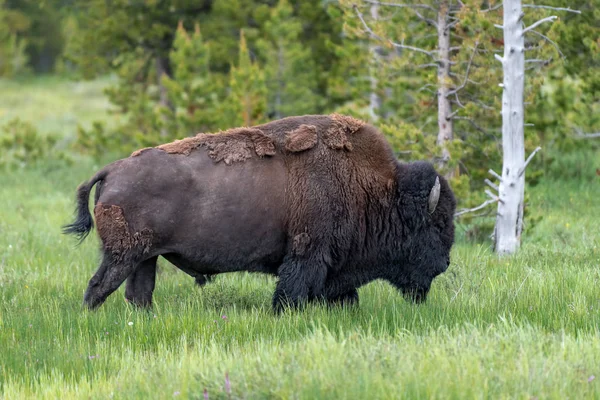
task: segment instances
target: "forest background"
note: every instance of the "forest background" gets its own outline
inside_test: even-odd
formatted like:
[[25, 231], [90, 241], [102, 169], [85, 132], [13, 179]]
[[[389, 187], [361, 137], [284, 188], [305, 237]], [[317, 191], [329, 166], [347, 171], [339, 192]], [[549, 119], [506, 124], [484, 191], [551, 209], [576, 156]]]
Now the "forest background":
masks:
[[0, 398], [365, 398], [600, 398], [600, 317], [600, 230], [600, 0], [526, 2], [523, 17], [526, 27], [555, 14], [558, 18], [536, 26], [526, 34], [525, 127], [526, 155], [542, 147], [527, 167], [524, 242], [516, 255], [499, 259], [490, 247], [497, 203], [456, 218], [457, 237], [448, 271], [435, 279], [427, 304], [416, 306], [404, 301], [394, 288], [380, 281], [361, 287], [359, 306], [331, 310], [317, 305], [278, 317], [269, 308], [276, 279], [248, 273], [222, 275], [203, 288], [196, 288], [191, 278], [160, 259], [153, 311], [144, 312], [124, 303], [122, 293], [114, 293], [100, 310], [91, 314], [80, 308], [84, 289], [98, 264], [98, 238], [93, 234], [80, 247], [60, 233], [60, 226], [72, 220], [75, 187], [104, 165], [137, 149], [196, 134], [255, 124], [290, 115], [339, 112], [367, 120], [381, 129], [402, 161], [430, 160], [450, 179], [461, 209], [481, 205], [493, 178], [487, 170], [501, 171], [501, 131], [502, 65], [494, 59], [504, 51], [501, 2], [488, 0], [391, 1], [359, 0], [0, 0]]

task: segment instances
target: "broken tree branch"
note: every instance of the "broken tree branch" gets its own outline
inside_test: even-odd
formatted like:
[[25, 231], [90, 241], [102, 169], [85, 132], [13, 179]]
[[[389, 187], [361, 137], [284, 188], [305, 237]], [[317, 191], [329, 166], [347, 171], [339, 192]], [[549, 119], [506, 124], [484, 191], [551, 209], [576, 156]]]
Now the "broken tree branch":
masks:
[[390, 7], [407, 8], [417, 8], [428, 9], [432, 11], [436, 11], [433, 7], [428, 5], [422, 4], [402, 4], [394, 3], [382, 2], [374, 0], [363, 0], [364, 2], [375, 5], [386, 6]]
[[448, 92], [448, 96], [456, 93], [464, 88], [468, 81], [469, 73], [475, 53], [476, 53], [478, 45], [478, 43], [476, 40], [474, 48], [468, 63], [465, 74], [464, 79], [461, 85], [458, 87]]
[[494, 194], [488, 189], [486, 189], [485, 192], [490, 198], [496, 201], [503, 202], [498, 196]]
[[428, 51], [423, 49], [394, 42], [388, 39], [385, 39], [376, 34], [368, 25], [365, 20], [363, 14], [359, 11], [357, 5], [352, 5], [363, 26], [367, 32], [372, 37], [382, 41], [386, 41], [394, 47], [414, 51], [419, 52], [427, 55], [434, 58], [434, 52]]
[[526, 168], [537, 152], [541, 150], [541, 147], [538, 146], [530, 155], [525, 162], [523, 166], [519, 171], [519, 172], [518, 176], [521, 177], [525, 171]]
[[533, 30], [536, 27], [540, 25], [545, 22], [549, 22], [553, 21], [558, 17], [556, 16], [550, 16], [539, 20], [523, 30], [522, 35], [523, 35], [529, 31]]
[[581, 14], [581, 11], [569, 8], [556, 7], [544, 5], [523, 4], [522, 7], [525, 8], [547, 9], [558, 11], [562, 11], [574, 13], [579, 14]]
[[468, 213], [480, 210], [486, 207], [491, 204], [495, 203], [496, 201], [492, 199], [490, 199], [485, 201], [485, 202], [478, 206], [470, 209], [464, 209], [460, 211], [455, 213], [454, 216], [455, 218]]
[[487, 12], [494, 11], [502, 7], [504, 5], [501, 3], [493, 7], [491, 7], [487, 9], [482, 10], [480, 11], [484, 13]]
[[499, 187], [488, 179], [486, 178], [484, 181], [487, 185], [494, 189], [494, 190], [499, 191]]
[[494, 171], [491, 169], [489, 169], [488, 172], [490, 174], [493, 176], [501, 182], [502, 182], [502, 177]]
[[577, 128], [575, 128], [576, 133], [577, 133], [576, 137], [580, 139], [600, 138], [600, 132], [592, 133], [584, 133], [581, 129]]

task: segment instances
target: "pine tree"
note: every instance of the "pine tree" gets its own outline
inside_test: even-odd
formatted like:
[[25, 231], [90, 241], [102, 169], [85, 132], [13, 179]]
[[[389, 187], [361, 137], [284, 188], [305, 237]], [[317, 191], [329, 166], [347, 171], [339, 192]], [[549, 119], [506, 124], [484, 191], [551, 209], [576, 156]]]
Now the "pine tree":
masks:
[[170, 134], [176, 133], [177, 137], [188, 136], [202, 131], [206, 132], [214, 130], [218, 124], [219, 118], [218, 108], [222, 92], [221, 79], [210, 71], [210, 54], [209, 47], [204, 41], [198, 24], [195, 25], [194, 30], [191, 34], [187, 32], [181, 22], [178, 27], [172, 51], [170, 53], [169, 59], [173, 69], [173, 78], [163, 75], [163, 82], [173, 106], [173, 110], [165, 106], [160, 110], [168, 116]]
[[270, 17], [265, 23], [262, 31], [264, 38], [258, 39], [257, 46], [263, 61], [268, 90], [268, 103], [269, 115], [276, 119], [291, 115], [314, 114], [321, 108], [322, 101], [317, 94], [317, 71], [310, 52], [300, 40], [302, 29], [301, 23], [293, 14], [293, 9], [287, 0], [281, 0], [270, 12]]
[[28, 57], [26, 53], [27, 42], [19, 36], [28, 29], [30, 22], [27, 16], [18, 11], [8, 9], [5, 4], [5, 0], [0, 0], [0, 77], [10, 77], [26, 71], [27, 69]]
[[226, 119], [222, 128], [226, 128], [234, 126], [251, 126], [266, 121], [266, 104], [267, 92], [265, 74], [257, 62], [252, 62], [243, 29], [240, 34], [238, 66], [231, 66], [229, 85], [230, 84], [229, 92], [226, 100], [224, 104], [224, 112]]

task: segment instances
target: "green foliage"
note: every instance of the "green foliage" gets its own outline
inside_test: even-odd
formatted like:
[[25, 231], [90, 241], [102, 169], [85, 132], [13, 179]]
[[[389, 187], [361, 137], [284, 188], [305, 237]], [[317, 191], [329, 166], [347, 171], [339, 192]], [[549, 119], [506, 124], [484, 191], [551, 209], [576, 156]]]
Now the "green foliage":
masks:
[[162, 111], [168, 122], [167, 130], [171, 136], [180, 137], [190, 136], [201, 131], [206, 132], [214, 130], [220, 121], [219, 108], [222, 95], [222, 83], [220, 77], [210, 72], [210, 54], [209, 47], [204, 41], [197, 23], [191, 36], [180, 23], [178, 28], [173, 48], [170, 55], [174, 78], [164, 75], [162, 81], [173, 108], [163, 107]]
[[19, 64], [27, 65], [37, 72], [44, 73], [53, 71], [55, 62], [62, 53], [65, 43], [61, 28], [62, 18], [59, 2], [54, 0], [50, 1], [28, 0], [3, 0], [0, 4], [0, 17], [4, 13], [7, 19], [6, 24], [10, 32], [16, 36], [15, 40], [20, 43], [27, 58], [19, 57]]
[[302, 28], [300, 19], [293, 16], [293, 8], [287, 0], [280, 0], [276, 7], [272, 9], [263, 29], [263, 38], [257, 40], [257, 48], [262, 57], [269, 96], [268, 106], [269, 112], [276, 119], [293, 115], [315, 114], [321, 107], [322, 101], [317, 94], [317, 70], [312, 59], [310, 49], [306, 48], [300, 40]]
[[26, 53], [27, 42], [20, 37], [20, 33], [29, 28], [29, 22], [24, 15], [16, 11], [7, 9], [5, 5], [5, 0], [0, 0], [0, 77], [12, 77], [27, 72], [28, 57]]
[[251, 60], [249, 52], [243, 31], [240, 33], [239, 56], [238, 65], [231, 68], [229, 85], [230, 89], [225, 102], [223, 111], [230, 126], [252, 126], [266, 121], [266, 110], [267, 106], [266, 101], [267, 91], [265, 74], [258, 63]]
[[57, 144], [59, 137], [55, 135], [41, 135], [31, 123], [16, 118], [12, 120], [0, 127], [0, 167], [5, 168], [10, 168], [32, 166], [51, 158], [56, 159], [65, 159], [65, 155], [62, 151], [58, 149]]

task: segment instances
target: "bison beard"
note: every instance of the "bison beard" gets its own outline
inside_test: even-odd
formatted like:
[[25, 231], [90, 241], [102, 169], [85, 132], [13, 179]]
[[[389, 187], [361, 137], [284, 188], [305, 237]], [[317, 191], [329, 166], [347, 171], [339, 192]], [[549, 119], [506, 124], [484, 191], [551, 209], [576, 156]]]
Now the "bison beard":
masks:
[[78, 188], [77, 219], [63, 230], [85, 238], [94, 225], [87, 204], [92, 187], [97, 184], [94, 211], [104, 259], [90, 281], [84, 297], [85, 305], [96, 308], [127, 279], [125, 298], [136, 305], [151, 306], [155, 283], [157, 258], [161, 256], [203, 284], [214, 274], [238, 271], [260, 272], [279, 276], [272, 303], [276, 311], [308, 301], [323, 300], [332, 304], [352, 304], [358, 301], [357, 288], [376, 279], [386, 279], [414, 302], [425, 301], [433, 279], [448, 268], [454, 237], [455, 198], [446, 180], [437, 174], [431, 164], [423, 162], [404, 164], [397, 161], [384, 137], [373, 127], [353, 118], [341, 115], [288, 117], [251, 128], [237, 128], [216, 134], [201, 134], [155, 148], [140, 150], [107, 166]]

